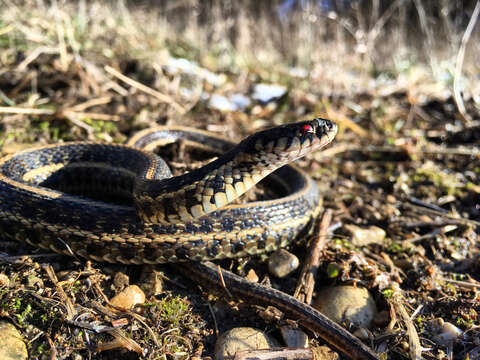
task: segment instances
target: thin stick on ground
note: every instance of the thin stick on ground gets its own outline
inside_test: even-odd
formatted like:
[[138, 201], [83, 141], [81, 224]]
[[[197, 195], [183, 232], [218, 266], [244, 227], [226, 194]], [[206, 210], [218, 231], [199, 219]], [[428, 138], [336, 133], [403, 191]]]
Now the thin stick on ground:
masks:
[[250, 359], [267, 360], [283, 359], [290, 360], [310, 360], [314, 359], [314, 355], [312, 349], [298, 348], [278, 348], [274, 349], [247, 350], [237, 351], [233, 360], [248, 360]]
[[55, 110], [47, 109], [26, 108], [16, 107], [0, 107], [0, 114], [3, 113], [19, 114], [34, 115], [54, 115], [56, 111]]
[[57, 48], [45, 46], [40, 46], [34, 50], [19, 64], [17, 66], [15, 70], [21, 72], [26, 70], [29, 64], [36, 60], [41, 54], [57, 54], [59, 53], [59, 49]]
[[163, 94], [155, 90], [132, 79], [124, 75], [118, 71], [111, 67], [107, 65], [105, 67], [105, 71], [131, 86], [137, 88], [137, 89], [157, 98], [160, 101], [171, 105], [175, 110], [181, 114], [185, 114], [185, 109], [171, 98], [170, 96]]
[[66, 109], [61, 112], [61, 114], [70, 119], [71, 116], [74, 116], [77, 120], [80, 118], [88, 118], [92, 120], [111, 121], [120, 121], [121, 117], [117, 115], [113, 115], [100, 113], [87, 112], [71, 111], [68, 109]]
[[421, 360], [422, 358], [421, 354], [424, 349], [421, 346], [417, 330], [416, 329], [412, 320], [405, 309], [402, 303], [400, 296], [395, 296], [393, 300], [394, 306], [396, 311], [400, 316], [404, 323], [407, 328], [407, 332], [409, 340], [410, 358], [414, 360]]
[[104, 96], [102, 97], [95, 98], [89, 100], [70, 107], [69, 106], [69, 110], [76, 112], [83, 112], [88, 108], [94, 106], [103, 105], [107, 104], [111, 102], [112, 98], [111, 96]]
[[327, 232], [332, 219], [332, 209], [327, 209], [324, 214], [318, 227], [318, 231], [315, 235], [310, 245], [309, 254], [310, 254], [306, 260], [300, 276], [298, 280], [296, 289], [294, 293], [294, 297], [301, 301], [305, 302], [306, 304], [310, 304], [312, 299], [315, 282], [315, 277], [319, 264], [320, 255], [325, 246], [326, 242]]
[[477, 1], [473, 12], [467, 27], [464, 34], [462, 38], [461, 45], [457, 54], [453, 88], [454, 98], [459, 112], [463, 118], [466, 124], [470, 123], [472, 119], [471, 118], [466, 111], [460, 91], [459, 86], [464, 59], [467, 44], [469, 40], [474, 27], [478, 18], [480, 11], [480, 1]]
[[55, 286], [57, 290], [57, 292], [62, 299], [63, 301], [63, 305], [64, 305], [67, 312], [66, 317], [67, 320], [72, 320], [75, 316], [77, 313], [73, 304], [71, 300], [66, 294], [62, 287], [58, 284], [58, 280], [56, 275], [51, 265], [47, 265], [44, 269], [46, 273], [52, 282]]

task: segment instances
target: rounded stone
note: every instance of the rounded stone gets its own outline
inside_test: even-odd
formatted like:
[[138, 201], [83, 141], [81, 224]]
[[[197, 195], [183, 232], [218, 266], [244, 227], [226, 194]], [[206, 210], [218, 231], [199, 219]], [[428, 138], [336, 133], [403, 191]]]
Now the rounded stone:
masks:
[[222, 360], [234, 356], [237, 352], [249, 350], [266, 349], [279, 346], [278, 342], [260, 330], [249, 327], [239, 327], [228, 330], [219, 337], [215, 345], [215, 354], [214, 358], [217, 360]]
[[347, 232], [351, 237], [353, 246], [365, 246], [371, 244], [383, 244], [386, 236], [386, 232], [382, 228], [375, 226], [371, 226], [367, 228], [363, 228], [353, 224], [346, 224], [345, 228]]
[[2, 273], [0, 273], [0, 287], [9, 287], [10, 283], [9, 277]]
[[5, 360], [20, 360], [28, 358], [28, 354], [26, 346], [20, 334], [14, 325], [6, 321], [0, 321], [0, 359]]
[[359, 327], [368, 328], [377, 312], [375, 301], [367, 289], [363, 288], [345, 285], [345, 286], [330, 287], [322, 289], [317, 295], [314, 307], [331, 319], [338, 323], [342, 323], [348, 321]]
[[116, 288], [121, 289], [122, 289], [128, 286], [129, 284], [129, 276], [122, 272], [116, 272], [113, 277], [113, 282]]
[[299, 261], [298, 257], [283, 249], [279, 249], [272, 254], [269, 258], [268, 263], [269, 272], [273, 275], [277, 277], [282, 278], [286, 276], [299, 267]]
[[315, 347], [312, 349], [314, 353], [314, 359], [317, 360], [338, 360], [340, 357], [338, 353], [326, 346], [318, 346], [320, 347]]
[[160, 294], [163, 290], [163, 274], [159, 271], [157, 271], [153, 266], [147, 265], [142, 268], [142, 272], [140, 280], [141, 281], [140, 286], [147, 296], [152, 296]]
[[462, 335], [463, 331], [451, 323], [445, 321], [441, 318], [436, 318], [431, 320], [427, 323], [429, 326], [433, 334], [436, 341], [443, 344], [447, 344], [450, 342], [454, 341]]
[[135, 306], [139, 304], [143, 304], [146, 298], [144, 292], [136, 285], [130, 285], [122, 291], [116, 295], [110, 300], [110, 304], [121, 309], [126, 310], [130, 310]]
[[280, 333], [284, 342], [287, 347], [298, 348], [308, 348], [308, 337], [306, 333], [296, 327], [288, 325], [280, 327]]

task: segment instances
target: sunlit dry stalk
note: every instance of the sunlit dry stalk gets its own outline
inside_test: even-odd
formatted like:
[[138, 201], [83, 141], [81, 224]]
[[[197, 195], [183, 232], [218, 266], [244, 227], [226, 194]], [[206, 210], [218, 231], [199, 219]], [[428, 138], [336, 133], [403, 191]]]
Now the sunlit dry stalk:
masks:
[[61, 21], [61, 16], [60, 11], [58, 8], [57, 0], [53, 0], [53, 9], [55, 21], [57, 35], [58, 43], [58, 47], [60, 55], [60, 62], [62, 70], [65, 71], [67, 70], [69, 65], [68, 56], [68, 52], [66, 47], [65, 38], [65, 30]]
[[420, 23], [422, 30], [426, 37], [427, 48], [425, 50], [429, 57], [431, 69], [434, 75], [438, 73], [438, 62], [434, 53], [434, 43], [432, 29], [428, 25], [428, 21], [424, 7], [424, 6], [421, 0], [414, 0], [415, 5], [419, 16]]
[[453, 88], [454, 98], [458, 109], [464, 120], [467, 124], [471, 122], [472, 119], [466, 111], [460, 91], [459, 86], [464, 59], [467, 44], [469, 40], [474, 27], [477, 21], [480, 10], [480, 1], [477, 1], [473, 12], [468, 25], [462, 38], [461, 45], [458, 52], [456, 60], [455, 72]]
[[162, 102], [169, 104], [178, 112], [182, 114], [185, 113], [185, 109], [180, 105], [173, 100], [170, 96], [163, 94], [153, 89], [130, 78], [124, 75], [110, 66], [105, 66], [105, 71], [131, 86], [141, 91], [153, 96]]

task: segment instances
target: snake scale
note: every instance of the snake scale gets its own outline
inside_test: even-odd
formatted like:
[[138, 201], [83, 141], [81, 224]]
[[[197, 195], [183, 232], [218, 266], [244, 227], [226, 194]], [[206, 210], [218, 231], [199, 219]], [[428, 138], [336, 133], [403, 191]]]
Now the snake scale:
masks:
[[[222, 271], [223, 279], [208, 260], [237, 257], [257, 254], [283, 247], [302, 236], [320, 211], [320, 198], [314, 181], [306, 174], [289, 163], [330, 143], [336, 135], [337, 125], [329, 120], [317, 118], [312, 120], [280, 126], [255, 133], [236, 145], [227, 140], [204, 131], [181, 127], [160, 127], [139, 132], [125, 145], [79, 142], [45, 146], [11, 155], [0, 160], [0, 233], [10, 238], [60, 253], [103, 262], [131, 264], [180, 262], [178, 267], [193, 279], [218, 286], [221, 280], [228, 284], [230, 292], [250, 301], [273, 305], [296, 317], [298, 321], [338, 349], [357, 359], [377, 359], [377, 355], [353, 336], [312, 308], [277, 290], [253, 284], [227, 271]], [[173, 176], [164, 160], [151, 152], [157, 146], [179, 140], [219, 154], [217, 159], [200, 168], [179, 176]], [[230, 204], [264, 178], [266, 183], [278, 195], [277, 199], [238, 204]]]

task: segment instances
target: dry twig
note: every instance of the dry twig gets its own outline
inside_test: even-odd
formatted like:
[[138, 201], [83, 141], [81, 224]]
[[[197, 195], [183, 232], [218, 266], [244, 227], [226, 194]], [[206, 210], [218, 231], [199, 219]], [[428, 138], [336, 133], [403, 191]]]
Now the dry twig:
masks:
[[59, 295], [63, 299], [65, 307], [67, 311], [67, 320], [72, 320], [75, 316], [77, 313], [70, 299], [66, 294], [63, 289], [58, 283], [58, 280], [52, 266], [48, 265], [49, 266], [45, 266], [45, 271], [52, 282], [55, 286]]
[[398, 296], [393, 299], [396, 310], [405, 324], [407, 328], [408, 337], [409, 337], [410, 358], [414, 360], [421, 360], [422, 358], [421, 354], [423, 349], [420, 343], [418, 334], [412, 320], [411, 319], [400, 300], [400, 296]]
[[40, 46], [33, 51], [17, 66], [15, 70], [20, 72], [25, 71], [29, 64], [34, 61], [37, 57], [44, 53], [49, 54], [56, 54], [59, 52], [58, 48], [49, 47], [45, 46]]
[[88, 108], [93, 106], [109, 104], [112, 98], [111, 96], [102, 96], [104, 97], [95, 98], [70, 107], [69, 108], [68, 110], [76, 112], [82, 112], [86, 110]]
[[181, 105], [176, 102], [169, 96], [161, 93], [128, 77], [111, 67], [107, 65], [105, 67], [105, 71], [121, 80], [122, 81], [137, 89], [157, 98], [160, 101], [171, 105], [175, 110], [181, 114], [185, 114], [185, 109]]
[[457, 54], [453, 87], [453, 93], [455, 101], [457, 105], [458, 110], [467, 124], [471, 123], [471, 117], [467, 113], [464, 105], [462, 96], [460, 92], [459, 85], [463, 64], [465, 54], [466, 46], [469, 40], [474, 27], [478, 18], [480, 11], [480, 1], [477, 1], [473, 13], [471, 17], [468, 25], [462, 38], [461, 45]]
[[55, 110], [47, 109], [24, 108], [18, 107], [0, 107], [0, 113], [22, 114], [31, 115], [54, 115], [56, 111]]
[[141, 356], [144, 355], [144, 351], [140, 345], [132, 339], [127, 337], [120, 329], [116, 328], [107, 332], [115, 338], [112, 342], [98, 344], [96, 351], [102, 351], [109, 350], [119, 348], [125, 348], [130, 351], [134, 351]]
[[310, 360], [314, 359], [314, 355], [312, 349], [298, 348], [272, 348], [274, 349], [250, 350], [240, 351], [235, 354], [234, 360], [273, 360], [277, 359], [294, 360]]
[[309, 251], [309, 255], [306, 260], [300, 276], [298, 280], [296, 289], [294, 293], [294, 297], [301, 301], [305, 302], [306, 304], [310, 304], [312, 299], [315, 282], [315, 276], [320, 262], [319, 261], [321, 253], [325, 246], [326, 242], [327, 233], [332, 217], [332, 209], [327, 209], [324, 214], [319, 225], [318, 230], [311, 242]]

